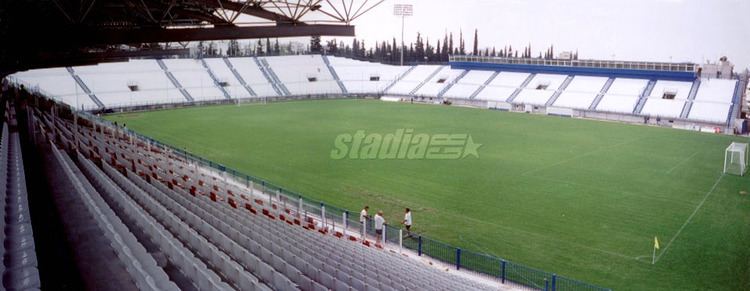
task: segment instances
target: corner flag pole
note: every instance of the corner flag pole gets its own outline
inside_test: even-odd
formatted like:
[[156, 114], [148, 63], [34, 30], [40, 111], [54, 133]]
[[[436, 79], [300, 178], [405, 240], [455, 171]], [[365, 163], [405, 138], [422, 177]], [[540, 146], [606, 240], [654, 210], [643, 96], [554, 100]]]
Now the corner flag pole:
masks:
[[656, 250], [660, 248], [659, 245], [658, 239], [655, 235], [654, 240], [654, 245], [652, 259], [652, 265], [655, 264], [655, 256]]

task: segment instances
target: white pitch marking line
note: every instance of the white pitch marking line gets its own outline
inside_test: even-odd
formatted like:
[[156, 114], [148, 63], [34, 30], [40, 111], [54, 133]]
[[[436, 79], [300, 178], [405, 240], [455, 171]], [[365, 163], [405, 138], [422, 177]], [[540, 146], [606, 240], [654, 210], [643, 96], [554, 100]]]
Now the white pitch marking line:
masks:
[[604, 151], [619, 147], [625, 145], [644, 139], [646, 137], [641, 137], [632, 140], [628, 140], [620, 143], [608, 146], [603, 146], [575, 156], [565, 159], [559, 161], [554, 163], [543, 166], [524, 172], [519, 175], [526, 176], [530, 174], [558, 166], [572, 161], [581, 158]]
[[678, 167], [691, 159], [699, 153], [699, 151], [696, 151], [696, 152], [681, 161], [668, 170], [666, 173], [669, 174]]
[[671, 239], [667, 244], [663, 251], [657, 256], [654, 263], [658, 262], [660, 259], [667, 251], [671, 245], [681, 233], [684, 229], [691, 221], [695, 215], [700, 209], [710, 195], [712, 194], [724, 175], [723, 173], [716, 181], [709, 191], [706, 194], [701, 202], [697, 206], [692, 213], [688, 218], [683, 224], [675, 235]]
[[[591, 247], [587, 245], [571, 241], [560, 240], [555, 237], [542, 234], [512, 227], [504, 225], [499, 225], [495, 223], [481, 220], [469, 217], [464, 216], [461, 218], [472, 220], [478, 223], [486, 224], [502, 228], [518, 233], [519, 232], [531, 236], [539, 237], [545, 240], [549, 241], [558, 239], [557, 240], [562, 243], [565, 243], [591, 250], [628, 259], [637, 259], [637, 257], [626, 255], [619, 253]], [[457, 217], [459, 216], [457, 215], [445, 213], [448, 215], [451, 215]], [[482, 248], [475, 243], [471, 243], [476, 246]], [[497, 233], [501, 233], [499, 230]]]

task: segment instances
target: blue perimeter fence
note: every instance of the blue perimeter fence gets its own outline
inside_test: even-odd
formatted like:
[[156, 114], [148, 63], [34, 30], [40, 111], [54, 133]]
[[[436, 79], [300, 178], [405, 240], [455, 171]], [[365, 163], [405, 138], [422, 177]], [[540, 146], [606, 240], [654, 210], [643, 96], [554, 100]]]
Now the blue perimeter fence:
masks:
[[[525, 288], [537, 290], [564, 291], [573, 290], [596, 291], [612, 290], [537, 269], [496, 257], [459, 248], [446, 243], [423, 236], [413, 232], [410, 237], [405, 235], [402, 242], [403, 247], [414, 251], [420, 256], [425, 255], [448, 264], [454, 265], [457, 270], [468, 270], [498, 279], [503, 283], [511, 282]], [[298, 211], [322, 215], [325, 221], [340, 222], [347, 222], [342, 227], [361, 229], [358, 212], [353, 212], [319, 201], [312, 200], [296, 192], [288, 190], [260, 178], [245, 174], [241, 172], [167, 144], [162, 143], [149, 137], [125, 128], [119, 129], [148, 143], [179, 155], [190, 161], [230, 175], [236, 182], [251, 186], [269, 194], [269, 200], [275, 195], [278, 203], [296, 205], [302, 200], [302, 208]], [[385, 225], [385, 241], [399, 245], [399, 228]], [[113, 123], [87, 112], [78, 112], [90, 121], [115, 127]], [[374, 228], [370, 218], [367, 228], [367, 234], [375, 236]], [[62, 107], [70, 107], [62, 103]]]

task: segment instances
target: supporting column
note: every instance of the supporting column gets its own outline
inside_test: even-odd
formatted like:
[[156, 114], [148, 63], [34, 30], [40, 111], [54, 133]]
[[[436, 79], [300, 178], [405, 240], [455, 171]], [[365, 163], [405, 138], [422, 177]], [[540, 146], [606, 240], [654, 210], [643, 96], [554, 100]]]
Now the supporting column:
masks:
[[385, 245], [385, 244], [387, 240], [386, 241], [387, 228], [387, 224], [384, 224], [383, 226], [382, 233], [383, 231], [382, 235], [382, 239], [381, 244], [384, 245]]

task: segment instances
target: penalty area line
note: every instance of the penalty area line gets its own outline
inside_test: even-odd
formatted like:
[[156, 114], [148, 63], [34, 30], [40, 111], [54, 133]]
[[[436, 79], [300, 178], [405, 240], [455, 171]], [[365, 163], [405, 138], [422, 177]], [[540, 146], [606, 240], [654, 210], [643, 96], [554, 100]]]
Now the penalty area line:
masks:
[[672, 237], [665, 247], [663, 251], [656, 257], [654, 263], [658, 262], [663, 255], [667, 252], [669, 248], [676, 239], [681, 233], [684, 229], [691, 221], [697, 213], [702, 207], [705, 202], [708, 198], [714, 191], [724, 176], [723, 173], [716, 181], [711, 188], [705, 195], [702, 201], [699, 203], [691, 214], [679, 229], [676, 234]]
[[669, 174], [681, 165], [688, 161], [698, 154], [699, 152], [698, 150], [691, 155], [681, 161], [676, 164], [665, 173]]

